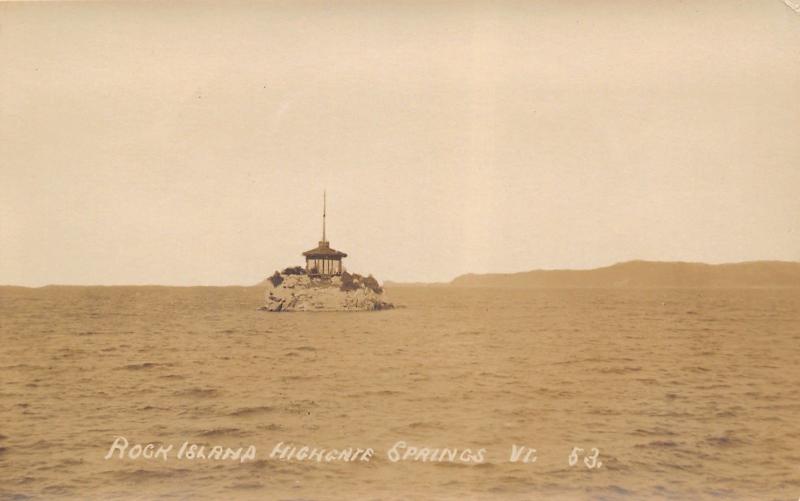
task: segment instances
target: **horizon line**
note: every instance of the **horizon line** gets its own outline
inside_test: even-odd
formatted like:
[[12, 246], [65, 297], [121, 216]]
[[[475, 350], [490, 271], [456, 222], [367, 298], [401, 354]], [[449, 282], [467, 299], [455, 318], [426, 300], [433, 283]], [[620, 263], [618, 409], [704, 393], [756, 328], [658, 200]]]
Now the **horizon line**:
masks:
[[[449, 284], [459, 277], [473, 275], [481, 276], [490, 275], [510, 275], [542, 271], [593, 271], [631, 263], [670, 264], [681, 264], [715, 266], [776, 263], [800, 264], [799, 260], [762, 259], [742, 261], [713, 263], [698, 261], [668, 261], [637, 259], [620, 261], [607, 265], [588, 268], [537, 268], [518, 271], [500, 272], [467, 272], [461, 273], [446, 281], [433, 281], [429, 282], [417, 281], [404, 281], [388, 279], [379, 282], [402, 285], [407, 284], [445, 285]], [[170, 287], [193, 288], [215, 288], [234, 287], [243, 288], [260, 287], [266, 278], [250, 285], [240, 284], [220, 284], [214, 285], [204, 284], [182, 285], [163, 283], [127, 283], [107, 284], [85, 283], [50, 283], [36, 286], [13, 284], [0, 284], [0, 287], [9, 288], [14, 287], [19, 288], [36, 289], [50, 287]]]

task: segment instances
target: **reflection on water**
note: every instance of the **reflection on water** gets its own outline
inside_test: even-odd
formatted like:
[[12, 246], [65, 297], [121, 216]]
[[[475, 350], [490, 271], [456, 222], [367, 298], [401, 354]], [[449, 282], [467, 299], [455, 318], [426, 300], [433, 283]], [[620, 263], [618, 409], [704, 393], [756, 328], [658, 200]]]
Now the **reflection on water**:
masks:
[[[131, 497], [323, 499], [426, 497], [445, 498], [528, 499], [536, 496], [575, 499], [711, 498], [796, 499], [800, 493], [800, 368], [800, 293], [790, 290], [515, 290], [415, 288], [389, 290], [390, 299], [407, 307], [387, 312], [270, 314], [256, 311], [264, 291], [254, 288], [54, 287], [39, 289], [0, 288], [0, 424], [0, 495], [50, 498]], [[248, 462], [102, 459], [117, 435], [136, 443], [257, 446], [258, 458]], [[374, 448], [371, 461], [280, 461], [266, 459], [278, 442], [329, 449]], [[485, 462], [392, 462], [387, 454], [398, 441], [421, 448], [485, 451]], [[569, 467], [572, 448], [599, 449], [601, 468]], [[508, 462], [512, 446], [536, 449], [534, 463]]]

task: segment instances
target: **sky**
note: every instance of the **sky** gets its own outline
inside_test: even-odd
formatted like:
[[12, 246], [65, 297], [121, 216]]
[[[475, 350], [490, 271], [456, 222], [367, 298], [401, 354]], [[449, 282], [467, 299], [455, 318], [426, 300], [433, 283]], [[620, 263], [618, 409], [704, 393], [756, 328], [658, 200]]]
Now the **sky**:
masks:
[[604, 266], [631, 259], [716, 262], [800, 259], [800, 15], [782, 0], [712, 1], [585, 0], [525, 2], [289, 2], [0, 4], [0, 285], [86, 284], [252, 285], [278, 269], [303, 263], [301, 252], [315, 247], [321, 236], [322, 192], [327, 189], [330, 246], [347, 253], [346, 269], [392, 281], [447, 281], [461, 274]]

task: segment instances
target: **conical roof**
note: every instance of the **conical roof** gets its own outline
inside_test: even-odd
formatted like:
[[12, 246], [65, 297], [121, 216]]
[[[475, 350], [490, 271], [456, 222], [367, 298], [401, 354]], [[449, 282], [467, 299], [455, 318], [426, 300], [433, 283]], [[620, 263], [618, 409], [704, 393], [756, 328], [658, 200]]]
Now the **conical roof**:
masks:
[[302, 253], [303, 256], [313, 258], [342, 258], [347, 257], [347, 254], [333, 249], [329, 246], [329, 241], [319, 241], [319, 245], [315, 248]]

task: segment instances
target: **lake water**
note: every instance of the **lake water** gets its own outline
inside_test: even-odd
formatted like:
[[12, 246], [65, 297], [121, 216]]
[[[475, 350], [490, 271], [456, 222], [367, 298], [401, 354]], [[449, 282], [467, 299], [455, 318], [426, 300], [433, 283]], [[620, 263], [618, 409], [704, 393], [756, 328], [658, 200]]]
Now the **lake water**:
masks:
[[[391, 300], [406, 307], [391, 311], [360, 313], [266, 313], [257, 311], [264, 291], [258, 288], [52, 287], [38, 289], [0, 288], [0, 497], [66, 498], [353, 499], [799, 499], [800, 490], [800, 290], [505, 290], [436, 288], [397, 288], [387, 291]], [[327, 449], [374, 449], [370, 461], [310, 461], [270, 459], [271, 450], [279, 443]], [[186, 442], [232, 448], [255, 446], [255, 460], [178, 459], [176, 449]], [[174, 445], [168, 458], [105, 458], [116, 436], [135, 444]], [[390, 451], [406, 452], [411, 448], [468, 451], [463, 460], [392, 461]], [[512, 445], [536, 449], [535, 463], [510, 462]]]

